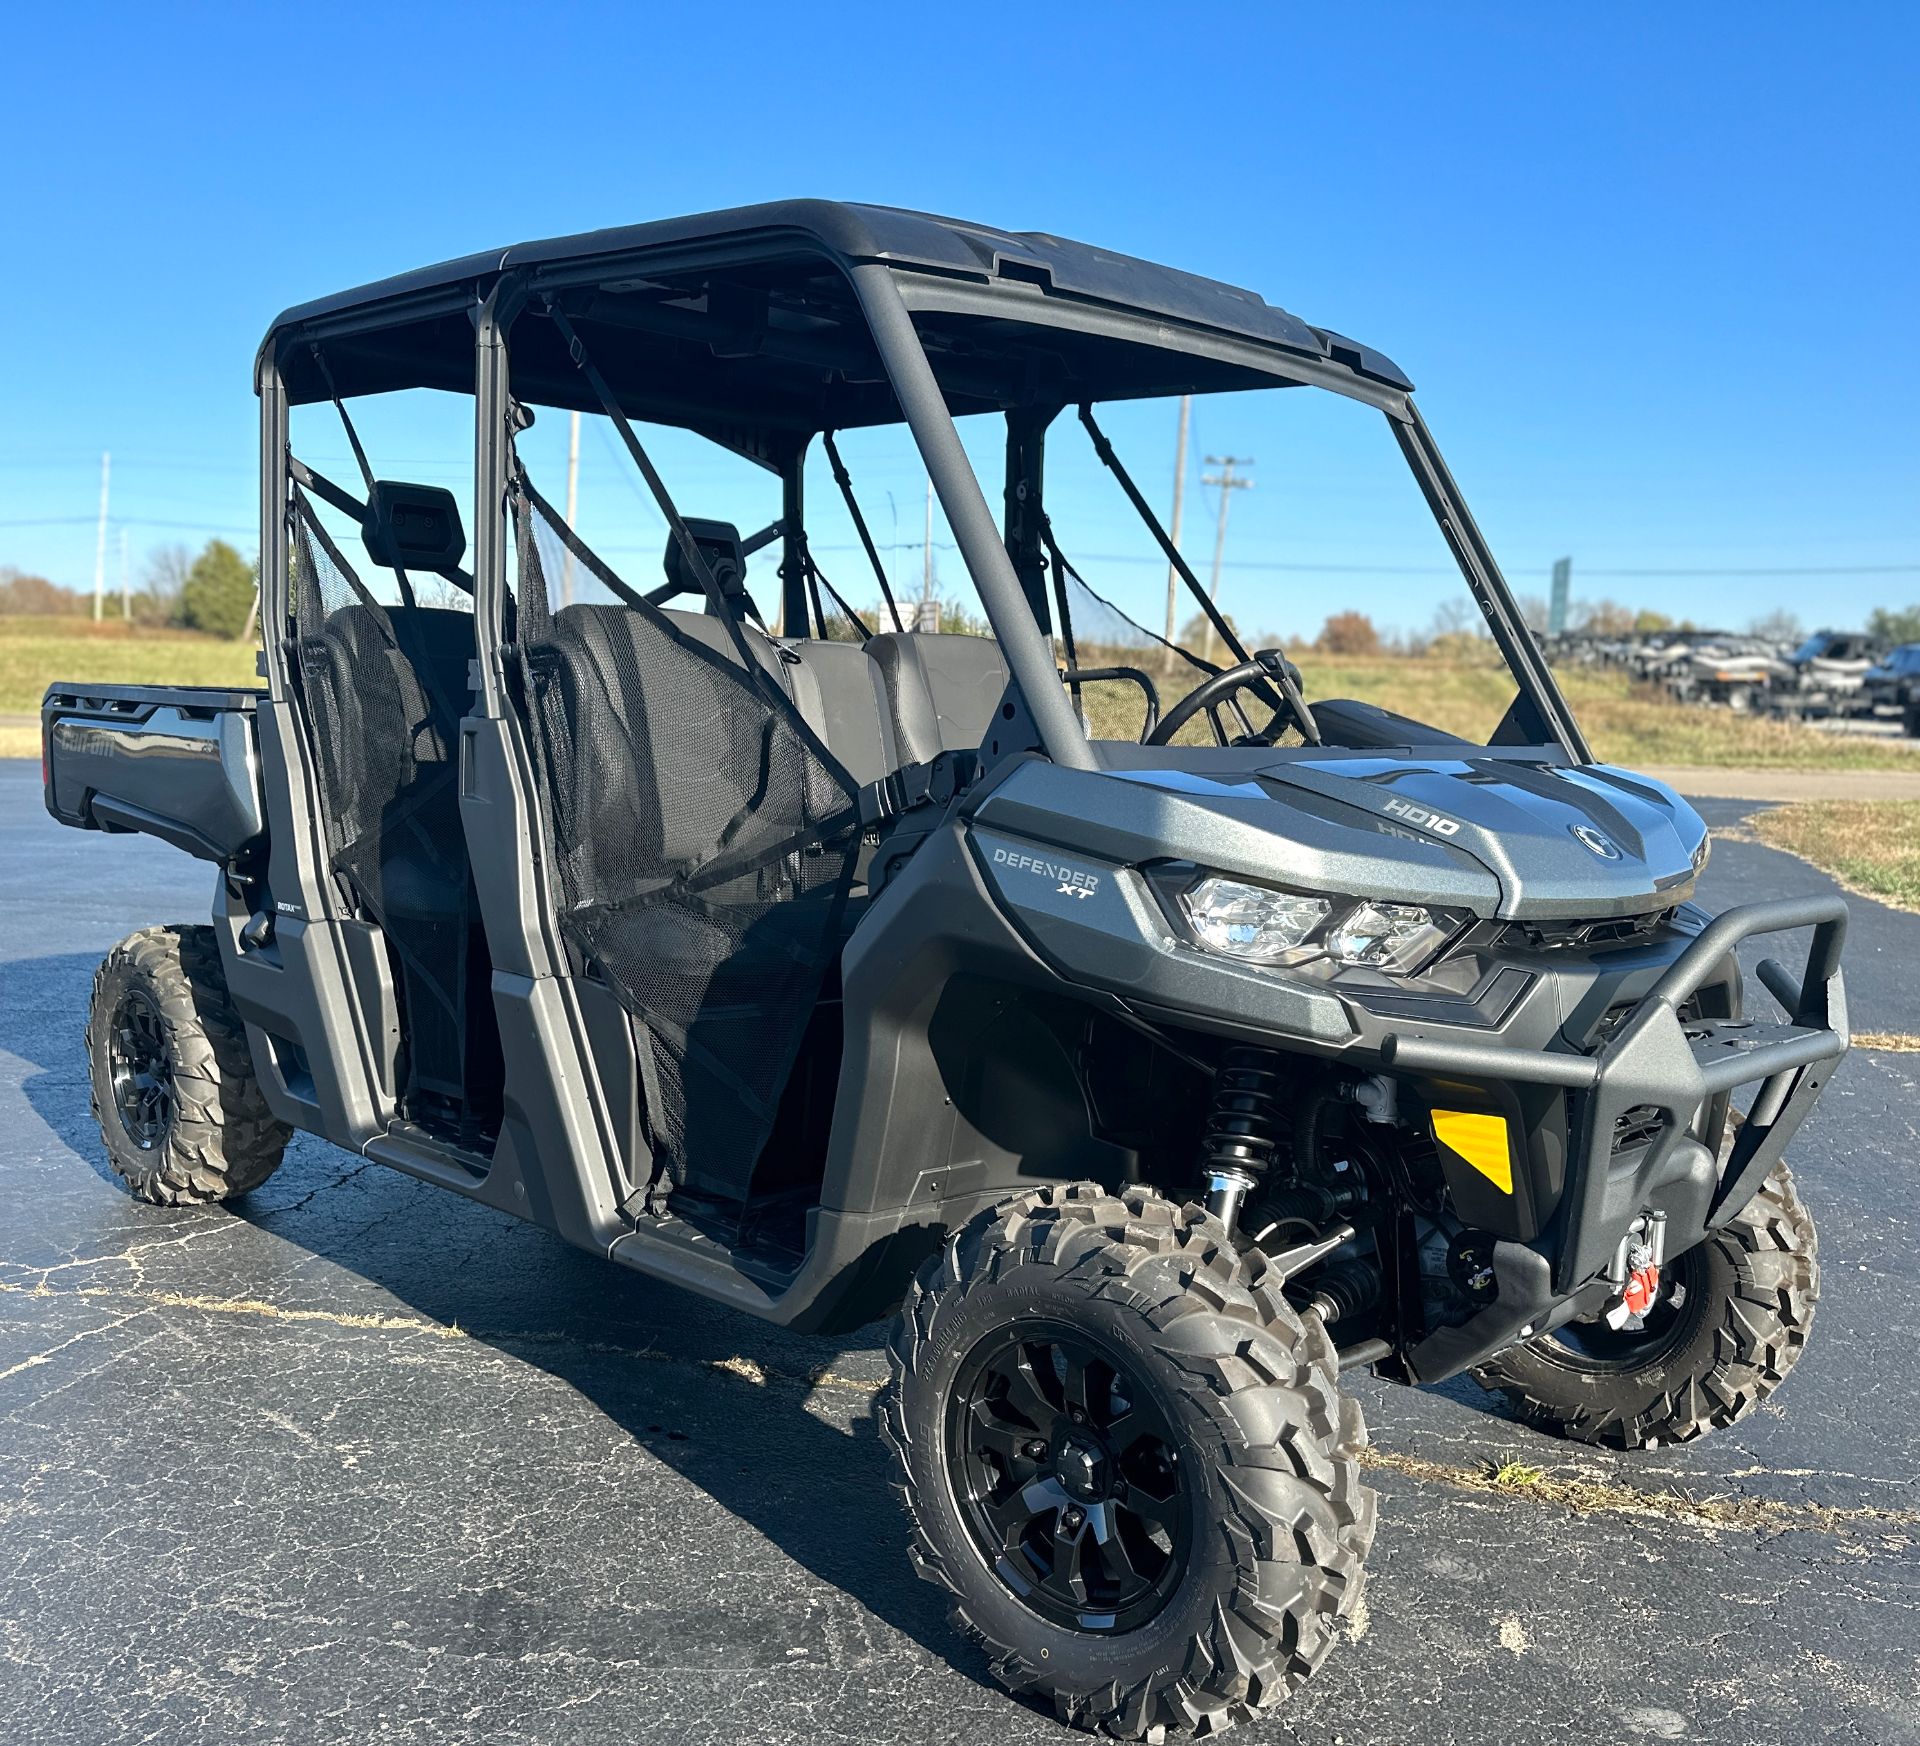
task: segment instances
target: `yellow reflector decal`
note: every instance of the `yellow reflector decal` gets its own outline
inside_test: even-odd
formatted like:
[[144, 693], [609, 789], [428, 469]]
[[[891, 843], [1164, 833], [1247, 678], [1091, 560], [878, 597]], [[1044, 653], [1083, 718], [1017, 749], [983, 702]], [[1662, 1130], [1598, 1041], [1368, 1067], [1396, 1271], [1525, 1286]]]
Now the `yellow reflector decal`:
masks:
[[1503, 1193], [1511, 1195], [1513, 1191], [1512, 1165], [1507, 1122], [1503, 1116], [1489, 1114], [1435, 1110], [1432, 1115], [1434, 1138], [1494, 1184]]

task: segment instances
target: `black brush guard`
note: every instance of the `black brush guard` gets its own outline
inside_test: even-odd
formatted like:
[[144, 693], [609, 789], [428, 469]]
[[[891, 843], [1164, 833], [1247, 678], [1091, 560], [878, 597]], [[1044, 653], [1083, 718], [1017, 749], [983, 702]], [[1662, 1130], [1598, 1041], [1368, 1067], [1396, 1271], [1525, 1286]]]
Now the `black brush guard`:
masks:
[[[1761, 1084], [1721, 1166], [1705, 1219], [1707, 1230], [1721, 1225], [1746, 1205], [1805, 1118], [1850, 1039], [1840, 959], [1848, 920], [1844, 900], [1832, 896], [1770, 901], [1737, 907], [1715, 918], [1681, 953], [1613, 1035], [1592, 1054], [1544, 1053], [1491, 1043], [1398, 1036], [1388, 1039], [1382, 1054], [1396, 1070], [1563, 1087], [1572, 1095], [1572, 1166], [1552, 1290], [1571, 1293], [1611, 1264], [1622, 1235], [1657, 1185], [1671, 1179], [1675, 1147], [1699, 1145], [1689, 1133], [1707, 1099], [1757, 1081]], [[1775, 958], [1760, 962], [1757, 977], [1788, 1015], [1788, 1022], [1681, 1019], [1680, 1009], [1738, 945], [1749, 937], [1813, 928], [1805, 974], [1798, 980]], [[1658, 1112], [1658, 1132], [1646, 1147], [1616, 1153], [1612, 1142], [1621, 1117], [1647, 1108]]]

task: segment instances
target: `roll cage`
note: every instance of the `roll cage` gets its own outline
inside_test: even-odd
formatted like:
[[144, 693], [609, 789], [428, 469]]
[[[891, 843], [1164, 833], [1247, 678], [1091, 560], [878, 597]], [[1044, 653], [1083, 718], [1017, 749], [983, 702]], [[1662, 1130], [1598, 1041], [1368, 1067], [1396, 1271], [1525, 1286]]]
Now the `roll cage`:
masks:
[[[916, 444], [1007, 664], [1015, 730], [1001, 741], [1080, 769], [1097, 762], [1056, 663], [1044, 502], [1046, 434], [1060, 414], [1098, 402], [1277, 385], [1319, 386], [1376, 408], [1388, 422], [1518, 688], [1503, 738], [1546, 747], [1577, 763], [1591, 755], [1396, 366], [1375, 351], [1303, 322], [1242, 290], [1049, 236], [1009, 232], [887, 209], [802, 200], [606, 231], [465, 258], [288, 310], [271, 327], [256, 365], [263, 412], [262, 549], [267, 623], [288, 619], [288, 406], [421, 386], [471, 393], [476, 410], [472, 577], [476, 609], [476, 712], [497, 720], [509, 708], [507, 507], [517, 406], [604, 411], [696, 432], [764, 466], [782, 480], [780, 579], [784, 622], [813, 623], [817, 585], [807, 549], [803, 470], [810, 444], [839, 430], [905, 422]], [[1004, 517], [998, 522], [958, 438], [954, 417], [982, 411], [1005, 415]], [[1097, 448], [1170, 558], [1184, 570], [1156, 518], [1094, 429]], [[266, 676], [276, 699], [285, 692], [285, 649], [269, 639]], [[1234, 660], [1247, 653], [1216, 617]], [[1202, 611], [1212, 605], [1186, 571]], [[593, 391], [597, 373], [615, 406]]]

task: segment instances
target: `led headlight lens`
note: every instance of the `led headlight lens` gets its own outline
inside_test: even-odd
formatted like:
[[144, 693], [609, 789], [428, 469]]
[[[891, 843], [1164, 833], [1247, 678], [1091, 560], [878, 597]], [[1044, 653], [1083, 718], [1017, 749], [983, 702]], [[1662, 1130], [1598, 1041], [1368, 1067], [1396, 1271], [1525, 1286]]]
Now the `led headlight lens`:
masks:
[[1181, 896], [1180, 904], [1196, 939], [1210, 949], [1252, 962], [1275, 963], [1300, 947], [1310, 934], [1325, 921], [1332, 907], [1326, 899], [1289, 893], [1212, 875], [1201, 880]]
[[1339, 963], [1406, 974], [1417, 968], [1446, 939], [1448, 930], [1429, 910], [1421, 906], [1368, 902], [1357, 905], [1328, 930], [1325, 942], [1328, 953]]

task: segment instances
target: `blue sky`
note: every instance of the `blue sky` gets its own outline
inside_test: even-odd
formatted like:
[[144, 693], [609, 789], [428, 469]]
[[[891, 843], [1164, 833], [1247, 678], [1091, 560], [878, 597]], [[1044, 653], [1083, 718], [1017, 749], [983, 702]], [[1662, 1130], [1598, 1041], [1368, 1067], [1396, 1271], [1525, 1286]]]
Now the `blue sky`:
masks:
[[[840, 195], [1052, 230], [1246, 284], [1301, 315], [1373, 343], [1401, 362], [1516, 590], [1542, 593], [1552, 559], [1572, 555], [1576, 589], [1735, 625], [1779, 605], [1830, 623], [1920, 598], [1920, 441], [1904, 400], [1916, 370], [1918, 13], [1909, 6], [1485, 7], [623, 7], [619, 6], [37, 7], [12, 18], [0, 84], [10, 139], [0, 296], [0, 561], [90, 587], [100, 450], [114, 451], [114, 503], [138, 567], [150, 546], [223, 532], [252, 550], [255, 425], [249, 363], [276, 310], [333, 288], [509, 240], [791, 194]], [[1297, 449], [1266, 413], [1201, 403], [1200, 448], [1254, 453], [1256, 486], [1233, 503], [1226, 599], [1261, 626], [1310, 621], [1354, 595], [1389, 619], [1416, 621], [1414, 529], [1397, 504], [1391, 515], [1335, 471], [1340, 443]], [[1111, 491], [1062, 438], [1054, 507], [1082, 551], [1142, 555]], [[910, 456], [875, 457], [862, 480], [882, 542], [918, 540], [919, 488]], [[658, 542], [607, 444], [590, 438], [582, 468], [583, 529], [623, 504], [634, 553]], [[1115, 432], [1163, 501], [1171, 484], [1172, 412], [1158, 409]], [[720, 470], [687, 456], [679, 479], [689, 512], [727, 513]], [[1160, 584], [1147, 561], [1109, 566], [1099, 579], [1145, 616]], [[1372, 583], [1256, 568], [1318, 557], [1382, 566]], [[1185, 545], [1205, 566], [1212, 532], [1196, 459]], [[415, 426], [399, 421], [396, 461], [418, 453]], [[550, 495], [561, 431], [543, 429]]]

